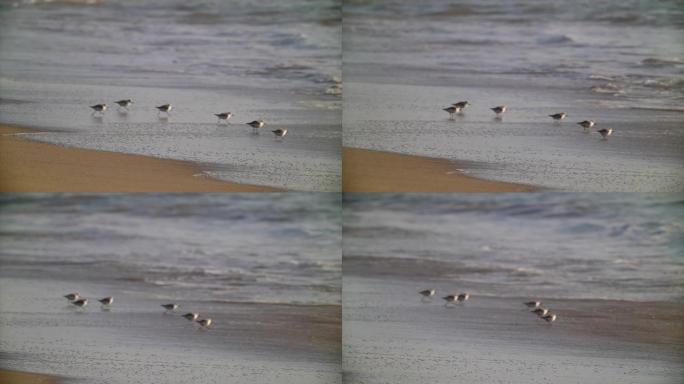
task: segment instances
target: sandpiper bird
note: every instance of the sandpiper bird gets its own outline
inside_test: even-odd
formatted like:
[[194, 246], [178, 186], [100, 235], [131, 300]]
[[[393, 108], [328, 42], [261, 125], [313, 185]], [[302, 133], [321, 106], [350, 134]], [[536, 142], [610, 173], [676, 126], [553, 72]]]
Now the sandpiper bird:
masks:
[[178, 304], [172, 303], [168, 303], [170, 304], [166, 304], [160, 305], [168, 311], [173, 311], [177, 309], [179, 307]]
[[87, 305], [88, 301], [87, 299], [80, 299], [78, 300], [72, 301], [72, 305], [73, 304], [81, 308], [85, 307]]
[[256, 120], [245, 124], [252, 126], [254, 132], [256, 133], [258, 129], [263, 127], [265, 126], [265, 122], [262, 120]]
[[503, 105], [501, 106], [499, 106], [491, 108], [491, 110], [495, 112], [498, 115], [496, 116], [500, 116], [507, 111], [507, 106]]
[[539, 307], [530, 312], [532, 312], [536, 314], [541, 317], [542, 317], [548, 314], [549, 310], [547, 308], [543, 308]]
[[422, 297], [423, 295], [422, 300], [428, 299], [432, 299], [435, 294], [436, 294], [436, 290], [434, 289], [426, 289], [419, 292], [419, 293]]
[[467, 101], [459, 101], [461, 102], [453, 103], [452, 106], [458, 108], [460, 113], [460, 110], [464, 109], [471, 104]]
[[282, 139], [288, 133], [288, 129], [277, 129], [272, 131], [276, 137], [276, 139]]
[[609, 136], [612, 134], [613, 130], [612, 128], [606, 128], [596, 131], [602, 136], [604, 140]]
[[583, 120], [585, 121], [579, 122], [576, 124], [581, 125], [584, 129], [588, 129], [594, 126], [595, 122], [591, 120]]
[[554, 114], [548, 116], [552, 118], [555, 120], [561, 120], [563, 119], [568, 115], [564, 112], [560, 112], [562, 113], [558, 113]]
[[469, 298], [469, 294], [467, 293], [462, 293], [458, 295], [456, 299], [459, 302], [464, 302], [468, 300]]
[[541, 318], [550, 323], [556, 320], [557, 316], [556, 314], [548, 313]]
[[89, 107], [93, 109], [93, 114], [95, 113], [99, 113], [103, 114], [107, 109], [107, 108], [106, 104], [96, 104]]
[[454, 114], [460, 112], [461, 110], [462, 109], [454, 106], [452, 106], [450, 107], [442, 109], [450, 114], [450, 118], [453, 118]]
[[541, 304], [541, 302], [539, 301], [528, 301], [530, 302], [525, 302], [524, 305], [525, 305], [529, 308], [536, 308], [540, 306]]
[[113, 302], [113, 297], [107, 297], [97, 300], [104, 306], [108, 306], [112, 304]]
[[230, 112], [222, 112], [224, 113], [215, 114], [215, 115], [218, 119], [217, 123], [220, 123], [221, 120], [225, 120], [226, 122], [234, 115]]
[[187, 319], [189, 321], [195, 321], [198, 319], [199, 315], [198, 313], [194, 313], [190, 312], [192, 313], [187, 313], [182, 316], [183, 317]]
[[163, 105], [155, 107], [158, 109], [158, 114], [160, 114], [162, 112], [169, 114], [169, 113], [172, 109], [173, 108], [171, 104], [165, 104]]
[[212, 319], [208, 318], [205, 319], [197, 320], [197, 324], [198, 322], [202, 327], [207, 328], [212, 324]]
[[457, 298], [457, 295], [451, 294], [452, 295], [448, 295], [444, 297], [443, 296], [443, 300], [445, 300], [445, 306], [449, 305], [448, 304], [456, 302]]
[[78, 292], [74, 292], [63, 296], [65, 298], [70, 301], [74, 301], [79, 299], [81, 297], [79, 293]]
[[116, 104], [118, 104], [120, 109], [128, 109], [128, 107], [134, 102], [130, 99], [123, 99], [121, 100], [115, 101]]

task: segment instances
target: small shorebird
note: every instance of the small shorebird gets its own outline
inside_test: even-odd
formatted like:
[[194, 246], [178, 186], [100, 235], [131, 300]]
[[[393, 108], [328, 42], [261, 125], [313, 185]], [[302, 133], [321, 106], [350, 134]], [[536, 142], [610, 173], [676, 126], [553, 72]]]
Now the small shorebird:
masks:
[[458, 108], [460, 112], [471, 104], [467, 101], [459, 101], [461, 102], [453, 103], [452, 106]]
[[106, 104], [96, 104], [89, 107], [93, 109], [93, 114], [98, 113], [104, 114], [104, 113], [107, 109], [107, 108]]
[[548, 314], [549, 310], [548, 309], [539, 307], [530, 312], [532, 312], [536, 314], [541, 317], [542, 317]]
[[460, 112], [461, 110], [462, 109], [454, 106], [450, 106], [452, 107], [444, 108], [443, 110], [449, 113], [451, 119], [453, 119], [454, 115], [455, 114]]
[[163, 105], [155, 107], [158, 109], [158, 114], [160, 114], [162, 112], [169, 114], [172, 109], [173, 108], [171, 104], [165, 104]]
[[104, 306], [108, 306], [112, 304], [113, 302], [113, 297], [107, 297], [97, 300]]
[[200, 324], [203, 328], [208, 328], [212, 323], [212, 319], [208, 318], [204, 319], [198, 320], [196, 322]]
[[560, 112], [562, 113], [558, 113], [554, 114], [548, 116], [552, 118], [555, 120], [559, 121], [565, 118], [568, 115], [564, 112]]
[[272, 131], [276, 137], [276, 139], [281, 139], [287, 135], [288, 131], [288, 129], [277, 129]]
[[81, 297], [79, 293], [78, 292], [74, 292], [63, 296], [65, 298], [70, 301], [74, 301], [79, 299]]
[[503, 105], [501, 106], [497, 106], [490, 109], [495, 112], [498, 117], [501, 117], [507, 110], [507, 106]]
[[541, 302], [539, 301], [528, 301], [530, 302], [526, 302], [523, 304], [529, 308], [536, 308], [540, 306], [541, 304]]
[[430, 289], [426, 289], [419, 292], [419, 293], [422, 297], [421, 300], [427, 300], [425, 299], [431, 300], [434, 296], [436, 294], [436, 290], [432, 288]]
[[452, 294], [444, 297], [443, 296], [443, 300], [445, 300], [445, 306], [446, 306], [451, 303], [455, 303], [457, 299], [457, 295]]
[[81, 308], [85, 307], [87, 305], [88, 301], [87, 299], [80, 299], [78, 300], [72, 301], [72, 305], [73, 304]]
[[189, 321], [195, 321], [198, 319], [199, 315], [198, 313], [194, 313], [190, 312], [192, 313], [187, 313], [182, 316], [183, 317], [187, 319]]
[[253, 128], [253, 132], [256, 133], [257, 133], [259, 128], [261, 128], [265, 126], [265, 122], [262, 120], [255, 120], [246, 124], [251, 126]]
[[585, 120], [581, 122], [578, 122], [577, 124], [582, 126], [585, 130], [590, 128], [594, 126], [595, 124], [595, 122], [591, 120]]
[[596, 131], [602, 136], [605, 141], [609, 135], [610, 136], [612, 134], [613, 130], [612, 128], [606, 128]]
[[542, 319], [550, 323], [555, 321], [557, 317], [557, 315], [556, 314], [548, 313], [546, 315], [542, 316]]
[[218, 119], [217, 123], [220, 123], [222, 119], [223, 120], [227, 122], [233, 115], [231, 112], [222, 112], [224, 113], [215, 114], [215, 115]]
[[129, 106], [133, 104], [133, 103], [132, 99], [124, 99], [120, 100], [114, 102], [118, 105], [120, 109], [125, 109], [127, 110]]
[[179, 307], [178, 304], [172, 303], [168, 303], [170, 304], [166, 304], [160, 305], [168, 311], [174, 311]]
[[468, 300], [469, 298], [469, 294], [467, 293], [462, 293], [458, 295], [456, 299], [458, 303], [459, 302], [464, 302]]

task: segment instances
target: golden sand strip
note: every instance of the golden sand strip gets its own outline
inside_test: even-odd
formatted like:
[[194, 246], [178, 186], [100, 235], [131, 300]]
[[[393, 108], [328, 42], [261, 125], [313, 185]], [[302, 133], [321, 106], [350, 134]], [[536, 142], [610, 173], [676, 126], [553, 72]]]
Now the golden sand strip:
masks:
[[203, 176], [194, 176], [202, 172], [194, 164], [177, 160], [163, 159], [145, 156], [65, 147], [26, 139], [26, 136], [17, 134], [35, 132], [34, 130], [0, 125], [0, 192], [267, 192], [280, 190], [275, 188], [226, 182]]
[[528, 192], [536, 189], [531, 186], [511, 183], [483, 180], [468, 176], [458, 171], [454, 163], [448, 160], [361, 149], [353, 148], [343, 148], [343, 192]]
[[23, 372], [12, 371], [0, 369], [0, 383], [13, 384], [55, 384], [59, 382], [57, 378], [45, 375]]

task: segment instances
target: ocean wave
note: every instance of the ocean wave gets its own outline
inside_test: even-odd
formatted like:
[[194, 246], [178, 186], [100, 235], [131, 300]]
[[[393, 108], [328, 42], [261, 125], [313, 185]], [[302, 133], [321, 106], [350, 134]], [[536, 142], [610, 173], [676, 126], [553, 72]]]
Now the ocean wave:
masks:
[[188, 24], [201, 25], [208, 25], [221, 23], [225, 20], [222, 15], [210, 12], [193, 12], [183, 16], [179, 20], [180, 22]]
[[532, 269], [511, 268], [498, 265], [484, 265], [470, 266], [458, 261], [452, 261], [440, 260], [428, 257], [405, 257], [383, 256], [368, 256], [344, 255], [343, 260], [345, 274], [364, 276], [403, 276], [409, 278], [448, 278], [467, 275], [485, 275], [500, 274], [514, 276], [535, 276], [541, 273]]
[[592, 92], [602, 94], [615, 94], [613, 95], [622, 94], [625, 92], [624, 87], [620, 85], [613, 82], [609, 82], [604, 84], [596, 85], [592, 86], [590, 89]]
[[619, 12], [621, 13], [604, 14], [596, 16], [594, 20], [605, 22], [608, 22], [616, 24], [626, 24], [630, 25], [639, 24], [646, 20], [639, 13], [629, 12]]
[[658, 89], [663, 90], [684, 90], [684, 79], [680, 78], [661, 78], [657, 79], [646, 79], [640, 84], [646, 87]]
[[474, 38], [470, 39], [464, 38], [453, 38], [455, 39], [439, 40], [435, 40], [431, 41], [431, 44], [442, 46], [447, 46], [451, 47], [464, 45], [469, 46], [482, 46], [484, 47], [489, 46], [506, 45], [506, 42], [493, 39], [482, 39]]
[[589, 75], [589, 79], [592, 80], [599, 80], [604, 81], [613, 82], [617, 80], [614, 76], [605, 75], [595, 74], [591, 74], [593, 75]]
[[556, 35], [542, 36], [536, 41], [541, 44], [555, 45], [564, 44], [572, 44], [577, 42], [572, 36], [565, 34], [559, 34], [561, 35]]
[[439, 10], [429, 13], [428, 16], [441, 17], [458, 17], [471, 16], [477, 14], [477, 11], [473, 8], [469, 6], [465, 5], [454, 5], [447, 8], [448, 9]]
[[641, 61], [642, 65], [648, 67], [658, 67], [677, 66], [684, 65], [684, 60], [677, 58], [670, 59], [652, 58], [648, 58]]

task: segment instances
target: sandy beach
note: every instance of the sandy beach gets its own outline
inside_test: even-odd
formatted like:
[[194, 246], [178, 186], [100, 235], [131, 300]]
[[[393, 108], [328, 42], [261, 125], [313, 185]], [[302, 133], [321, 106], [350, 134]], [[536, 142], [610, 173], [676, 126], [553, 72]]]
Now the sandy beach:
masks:
[[[338, 197], [333, 194], [253, 193], [175, 194], [4, 194], [0, 195], [0, 236], [3, 245], [0, 254], [0, 369], [54, 376], [68, 382], [111, 383], [274, 383], [287, 382], [313, 384], [341, 382], [341, 263], [339, 253], [340, 235]], [[207, 329], [181, 316], [191, 311], [213, 321]], [[86, 307], [78, 308], [62, 296], [73, 291], [88, 299]], [[97, 299], [113, 296], [112, 305], [103, 308]], [[166, 312], [161, 304], [177, 303], [177, 310]]]
[[204, 176], [198, 166], [188, 162], [143, 156], [65, 147], [30, 140], [31, 136], [41, 134], [36, 130], [0, 125], [0, 191], [5, 192], [270, 192], [279, 190], [275, 188], [226, 182]]
[[[206, 383], [260, 383], [283, 382], [321, 383], [339, 382], [340, 330], [340, 307], [335, 305], [313, 305], [309, 306], [188, 300], [179, 300], [180, 310], [176, 313], [165, 313], [158, 303], [171, 298], [161, 299], [158, 291], [151, 292], [141, 284], [126, 282], [126, 287], [111, 283], [0, 277], [3, 307], [0, 317], [3, 336], [2, 369], [39, 373], [36, 379], [47, 380], [42, 374], [63, 376], [65, 382], [82, 380], [92, 383], [160, 382], [173, 383], [201, 382]], [[83, 294], [117, 292], [115, 304], [109, 311], [96, 304], [91, 304], [82, 311], [72, 306], [53, 292], [71, 289], [76, 283]], [[203, 330], [179, 316], [189, 310], [210, 315], [214, 323], [211, 329]], [[17, 383], [32, 383], [32, 375], [16, 375]]]
[[355, 148], [343, 148], [343, 192], [525, 192], [534, 191], [534, 187], [518, 184], [484, 180], [468, 176], [458, 169], [458, 165], [448, 160]]
[[41, 375], [32, 373], [12, 371], [0, 369], [0, 382], [11, 384], [54, 384], [59, 383], [58, 379], [54, 377], [45, 375]]
[[417, 290], [430, 286], [438, 289], [437, 297], [451, 291], [458, 282], [432, 279], [416, 280], [387, 276], [370, 278], [347, 274], [346, 265], [354, 263], [345, 259], [343, 332], [345, 336], [343, 350], [346, 383], [410, 383], [417, 382], [450, 383], [454, 382], [483, 383], [503, 382], [510, 383], [676, 383], [684, 372], [681, 362], [684, 353], [684, 332], [681, 325], [684, 320], [684, 304], [668, 302], [639, 302], [600, 300], [541, 300], [559, 313], [561, 317], [550, 325], [539, 319], [522, 305], [523, 297], [498, 297], [473, 295], [466, 304], [447, 309], [438, 297], [432, 302], [421, 302]]
[[[442, 159], [455, 162], [475, 178], [536, 186], [549, 190], [579, 192], [680, 192], [684, 189], [681, 148], [684, 143], [681, 70], [682, 45], [676, 43], [681, 27], [675, 21], [683, 10], [671, 3], [647, 1], [639, 8], [614, 0], [592, 3], [551, 0], [540, 7], [537, 0], [521, 0], [514, 5], [500, 1], [470, 1], [457, 4], [442, 0], [415, 2], [400, 0], [345, 4], [343, 24], [344, 70], [343, 146]], [[443, 109], [463, 100], [470, 102], [465, 109], [451, 117]], [[507, 112], [498, 119], [490, 108], [506, 104]], [[604, 141], [597, 129], [613, 128], [612, 136]], [[586, 131], [577, 122], [592, 120], [597, 124]], [[568, 116], [562, 121], [551, 120], [550, 115], [563, 112]], [[587, 57], [601, 57], [606, 60], [588, 62]]]
[[[682, 299], [681, 275], [684, 263], [680, 256], [682, 227], [676, 224], [682, 209], [679, 194], [570, 194], [547, 192], [542, 193], [480, 194], [345, 194], [343, 261], [343, 366], [347, 383], [607, 383], [677, 383], [684, 373], [684, 303]], [[522, 303], [536, 299], [558, 316], [555, 322], [547, 324]], [[445, 308], [443, 296], [468, 292], [470, 300]], [[437, 289], [433, 300], [422, 300], [419, 290]]]
[[[0, 7], [1, 32], [7, 43], [0, 46], [0, 124], [40, 129], [43, 133], [35, 140], [68, 147], [178, 160], [200, 166], [201, 173], [214, 179], [249, 186], [268, 186], [290, 191], [340, 192], [341, 90], [340, 4], [335, 0], [307, 3], [285, 0], [250, 5], [237, 0], [210, 3], [200, 0], [122, 0], [116, 1], [55, 1], [46, 6], [43, 2], [19, 1]], [[204, 184], [202, 188], [165, 186], [162, 191], [199, 191], [254, 190], [248, 187]], [[266, 127], [255, 133], [246, 123], [263, 119]], [[278, 141], [271, 130], [288, 128], [287, 138]], [[91, 106], [104, 103], [109, 107], [104, 113], [92, 114]], [[133, 100], [127, 108], [118, 108], [115, 101], [125, 99]], [[159, 114], [158, 106], [171, 104], [172, 112]], [[232, 118], [218, 122], [216, 114], [231, 112]]]

